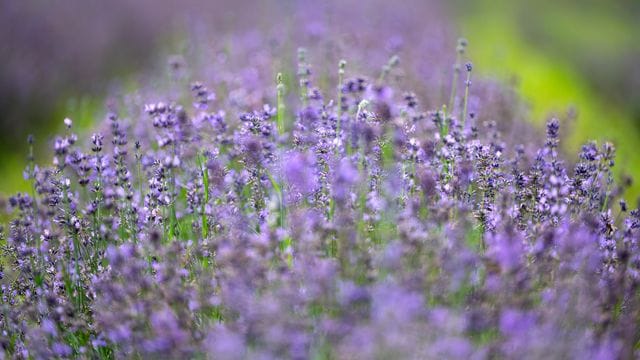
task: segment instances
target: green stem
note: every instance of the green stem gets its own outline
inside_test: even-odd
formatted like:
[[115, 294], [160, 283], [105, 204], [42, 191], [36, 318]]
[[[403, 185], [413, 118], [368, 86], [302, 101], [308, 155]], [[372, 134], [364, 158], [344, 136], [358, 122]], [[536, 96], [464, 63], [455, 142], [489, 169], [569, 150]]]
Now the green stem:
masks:
[[471, 83], [471, 72], [469, 69], [467, 72], [467, 76], [465, 84], [465, 90], [463, 108], [461, 116], [461, 125], [463, 130], [464, 130], [467, 116], [468, 99], [469, 95], [469, 90]]
[[284, 133], [285, 129], [285, 112], [286, 110], [284, 102], [284, 92], [285, 88], [283, 82], [283, 78], [282, 73], [278, 73], [276, 79], [277, 84], [276, 88], [277, 92], [277, 123], [278, 133], [281, 137]]
[[[80, 245], [77, 232], [73, 228], [74, 224], [71, 224], [71, 201], [67, 193], [71, 190], [65, 185], [63, 185], [63, 200], [66, 205], [66, 221], [70, 235], [72, 235], [74, 255], [74, 263], [75, 275], [77, 278], [76, 282], [72, 283], [70, 278], [68, 278], [69, 285], [71, 292], [69, 295], [73, 299], [78, 311], [78, 312], [82, 311], [83, 298], [84, 294], [80, 279], [80, 266], [79, 268], [80, 255], [79, 251]], [[70, 252], [67, 259], [70, 264]], [[66, 273], [66, 266], [65, 271]]]
[[451, 87], [450, 99], [449, 100], [448, 106], [452, 109], [454, 108], [454, 103], [457, 90], [457, 85], [459, 74], [460, 68], [459, 70], [460, 55], [458, 54], [456, 59], [456, 63], [454, 66], [454, 72]]
[[456, 61], [454, 67], [454, 72], [451, 86], [451, 90], [449, 102], [449, 108], [453, 110], [455, 103], [454, 104], [457, 90], [457, 86], [459, 75], [462, 57], [465, 51], [466, 45], [466, 40], [459, 38], [457, 48]]
[[136, 155], [137, 161], [137, 173], [138, 183], [140, 198], [140, 202], [143, 207], [144, 205], [144, 200], [145, 196], [143, 188], [144, 179], [142, 177], [142, 173], [141, 156], [138, 152]]
[[391, 71], [393, 68], [397, 66], [399, 62], [399, 58], [397, 55], [393, 55], [390, 59], [387, 64], [384, 65], [381, 73], [378, 79], [378, 85], [382, 85], [383, 84], [386, 77]]
[[278, 226], [284, 229], [285, 225], [286, 215], [286, 210], [284, 202], [284, 197], [282, 189], [280, 185], [272, 176], [267, 170], [265, 172], [273, 187], [276, 194], [278, 200], [279, 222]]
[[170, 228], [169, 230], [171, 238], [174, 239], [176, 238], [175, 228], [177, 224], [176, 203], [177, 199], [175, 192], [176, 187], [175, 184], [175, 174], [172, 168], [171, 171], [171, 178], [170, 176], [171, 185], [170, 189], [171, 193], [170, 218], [171, 216], [170, 223]]
[[39, 235], [37, 231], [39, 228], [39, 223], [38, 204], [36, 188], [35, 179], [35, 172], [34, 153], [32, 141], [29, 141], [29, 174], [31, 182], [31, 186], [33, 209], [33, 219], [35, 227], [34, 234], [36, 249], [37, 261], [36, 261], [38, 272], [41, 268], [40, 266], [43, 262], [41, 250], [41, 240]]
[[306, 49], [302, 48], [298, 48], [298, 71], [300, 90], [300, 97], [304, 108], [306, 108], [308, 103], [308, 79], [307, 75], [306, 54]]
[[[369, 105], [369, 101], [365, 99], [363, 99], [358, 105], [357, 111], [355, 117], [355, 118], [356, 123], [359, 119], [363, 110]], [[350, 139], [347, 139], [346, 148], [347, 152], [347, 156], [352, 154], [351, 143]]]
[[203, 179], [203, 183], [204, 201], [201, 207], [201, 211], [202, 233], [203, 239], [207, 238], [209, 233], [207, 217], [205, 212], [206, 210], [206, 205], [209, 201], [209, 185], [208, 172], [206, 168], [203, 155], [199, 155], [198, 157], [201, 169]]
[[[346, 64], [346, 60], [340, 60], [339, 64], [338, 77], [338, 83], [337, 106], [337, 115], [336, 134], [336, 138], [339, 139], [341, 138], [340, 131], [341, 133], [341, 128], [342, 106], [342, 89], [344, 78]], [[338, 148], [336, 146], [336, 151]]]

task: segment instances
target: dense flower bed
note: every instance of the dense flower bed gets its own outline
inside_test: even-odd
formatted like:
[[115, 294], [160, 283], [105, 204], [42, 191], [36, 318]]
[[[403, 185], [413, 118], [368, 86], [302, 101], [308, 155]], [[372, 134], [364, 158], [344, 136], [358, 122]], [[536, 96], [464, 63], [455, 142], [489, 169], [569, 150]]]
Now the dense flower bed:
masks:
[[432, 81], [413, 93], [401, 58], [391, 55], [378, 73], [368, 66], [361, 77], [343, 60], [316, 65], [330, 69], [317, 75], [312, 69], [312, 50], [298, 49], [297, 64], [274, 76], [275, 52], [287, 51], [282, 44], [266, 45], [261, 35], [251, 34], [233, 43], [246, 45], [230, 49], [215, 48], [207, 67], [187, 67], [185, 58], [172, 57], [168, 88], [152, 85], [111, 102], [108, 114], [92, 135], [75, 134], [72, 119], [64, 119], [68, 131], [55, 139], [52, 166], [29, 165], [24, 174], [34, 191], [9, 198], [13, 219], [3, 233], [0, 314], [0, 351], [7, 357], [165, 358], [352, 359], [389, 358], [628, 358], [636, 356], [640, 334], [640, 253], [638, 246], [640, 215], [619, 198], [626, 184], [615, 184], [612, 175], [615, 151], [611, 144], [586, 143], [575, 164], [567, 165], [559, 148], [559, 120], [549, 120], [545, 137], [517, 119], [519, 103], [504, 88], [487, 81], [472, 84], [473, 65], [464, 61], [466, 41], [459, 41], [451, 77], [446, 68], [432, 67], [429, 79], [453, 78], [445, 96], [434, 96], [444, 81]]

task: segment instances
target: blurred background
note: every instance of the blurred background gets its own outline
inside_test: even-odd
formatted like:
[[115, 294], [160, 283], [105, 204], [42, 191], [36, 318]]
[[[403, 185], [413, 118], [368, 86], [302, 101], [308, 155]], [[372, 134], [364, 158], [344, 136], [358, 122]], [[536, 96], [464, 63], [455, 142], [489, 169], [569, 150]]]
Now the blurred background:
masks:
[[[61, 130], [63, 117], [70, 116], [81, 129], [90, 128], [95, 119], [102, 119], [106, 99], [115, 86], [126, 87], [128, 82], [175, 51], [187, 34], [197, 29], [213, 32], [255, 26], [284, 18], [296, 0], [271, 1], [268, 6], [248, 1], [148, 0], [112, 0], [108, 2], [93, 0], [46, 1], [42, 0], [0, 0], [0, 195], [26, 190], [27, 184], [21, 179], [28, 151], [26, 140], [28, 133], [36, 137], [36, 160], [48, 164], [47, 151], [54, 133]], [[497, 78], [515, 88], [529, 108], [529, 120], [540, 126], [553, 114], [576, 113], [575, 120], [565, 131], [569, 133], [568, 147], [575, 152], [586, 139], [612, 140], [618, 148], [618, 175], [629, 174], [640, 180], [640, 152], [637, 148], [640, 128], [640, 0], [550, 0], [546, 1], [500, 0], [455, 0], [438, 2], [436, 11], [455, 37], [463, 36], [470, 40], [469, 54], [479, 74]], [[366, 8], [355, 1], [355, 16], [368, 16]], [[640, 187], [636, 184], [629, 195], [634, 197], [640, 194]], [[422, 26], [419, 21], [405, 26]], [[397, 6], [412, 6], [401, 1]], [[422, 6], [418, 11], [431, 11]]]

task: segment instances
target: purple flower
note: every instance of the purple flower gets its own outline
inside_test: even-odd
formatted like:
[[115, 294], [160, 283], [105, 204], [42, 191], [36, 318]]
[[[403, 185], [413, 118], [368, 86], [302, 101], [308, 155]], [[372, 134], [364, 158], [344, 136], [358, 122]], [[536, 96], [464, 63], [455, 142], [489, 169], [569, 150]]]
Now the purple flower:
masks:
[[294, 188], [294, 189], [303, 193], [303, 194], [307, 194], [316, 189], [317, 184], [314, 172], [314, 161], [310, 155], [297, 152], [288, 155], [284, 162], [284, 173], [287, 180]]

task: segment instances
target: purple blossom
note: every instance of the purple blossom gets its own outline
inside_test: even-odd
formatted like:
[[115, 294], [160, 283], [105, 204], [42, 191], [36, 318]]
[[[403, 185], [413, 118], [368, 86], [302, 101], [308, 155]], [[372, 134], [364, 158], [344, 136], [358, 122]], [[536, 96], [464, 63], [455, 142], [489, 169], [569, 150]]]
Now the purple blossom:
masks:
[[[194, 34], [193, 46], [170, 60], [170, 77], [155, 74], [136, 91], [109, 103], [107, 117], [89, 132], [75, 134], [70, 119], [63, 134], [52, 139], [52, 164], [29, 163], [24, 175], [28, 191], [0, 202], [10, 220], [0, 231], [0, 348], [8, 357], [225, 358], [631, 358], [637, 357], [640, 271], [640, 212], [623, 199], [625, 185], [614, 178], [615, 148], [610, 144], [586, 143], [573, 165], [560, 149], [565, 138], [558, 119], [550, 120], [542, 137], [533, 126], [514, 120], [520, 106], [507, 87], [484, 78], [445, 99], [441, 95], [451, 78], [474, 69], [466, 57], [466, 39], [456, 43], [439, 37], [442, 31], [407, 31], [402, 24], [436, 25], [441, 18], [419, 0], [404, 6], [379, 1], [359, 5], [358, 15], [374, 6], [373, 17], [354, 16], [348, 4], [302, 2], [291, 4], [291, 27], [263, 28], [245, 11], [242, 30], [206, 32], [206, 41]], [[459, 55], [451, 74], [449, 52]], [[291, 54], [291, 44], [309, 45]]]

